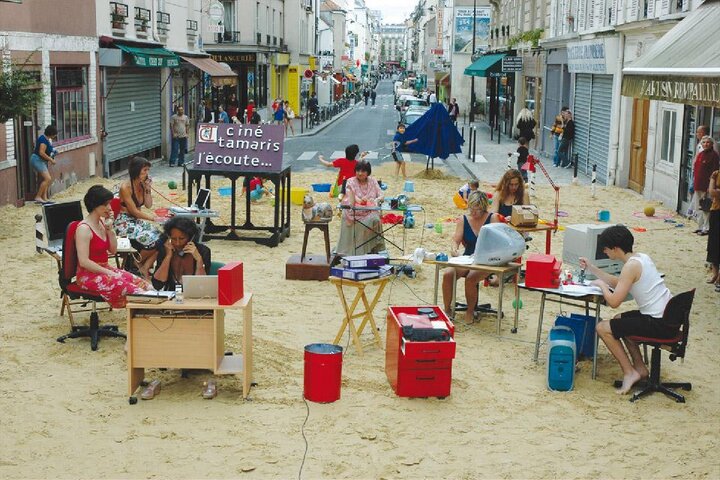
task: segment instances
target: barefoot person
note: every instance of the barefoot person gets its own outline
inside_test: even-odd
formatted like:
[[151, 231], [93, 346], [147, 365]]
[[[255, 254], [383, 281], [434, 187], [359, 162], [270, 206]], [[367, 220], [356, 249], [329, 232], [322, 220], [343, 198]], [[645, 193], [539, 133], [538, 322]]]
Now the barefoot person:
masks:
[[[622, 260], [624, 264], [619, 277], [611, 275], [592, 264], [586, 258], [580, 257], [580, 265], [599, 278], [591, 283], [600, 287], [607, 304], [612, 308], [617, 308], [630, 293], [640, 309], [619, 314], [613, 319], [601, 321], [597, 326], [597, 333], [620, 364], [624, 376], [621, 388], [616, 391], [620, 394], [627, 394], [636, 382], [648, 376], [648, 372], [637, 344], [629, 340], [627, 336], [639, 336], [657, 338], [672, 338], [677, 334], [678, 326], [665, 324], [662, 319], [665, 308], [672, 295], [657, 270], [655, 265], [647, 254], [632, 252], [634, 237], [625, 226], [618, 225], [607, 228], [599, 237], [599, 247], [612, 260]], [[630, 355], [625, 352], [625, 347]]]

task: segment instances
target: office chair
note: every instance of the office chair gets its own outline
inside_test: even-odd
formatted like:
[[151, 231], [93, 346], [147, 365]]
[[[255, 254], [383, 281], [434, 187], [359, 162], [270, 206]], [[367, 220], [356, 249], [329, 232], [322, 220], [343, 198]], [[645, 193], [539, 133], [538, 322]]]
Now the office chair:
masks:
[[82, 299], [92, 304], [89, 326], [77, 326], [72, 324], [71, 332], [58, 338], [58, 342], [62, 343], [69, 338], [89, 337], [91, 341], [91, 349], [94, 351], [98, 349], [98, 341], [101, 336], [126, 338], [125, 334], [118, 331], [118, 327], [114, 325], [99, 326], [98, 310], [96, 304], [105, 301], [99, 293], [82, 288], [75, 282], [75, 278], [78, 265], [77, 251], [75, 243], [75, 236], [79, 221], [74, 221], [68, 225], [63, 241], [62, 260], [62, 267], [59, 272], [59, 282], [62, 293], [70, 300]]
[[[684, 358], [687, 344], [689, 329], [689, 316], [694, 296], [695, 289], [676, 295], [668, 302], [663, 315], [663, 320], [668, 323], [680, 325], [676, 337], [668, 339], [659, 339], [629, 335], [628, 339], [638, 344], [652, 347], [650, 371], [649, 379], [638, 384], [642, 390], [633, 394], [629, 401], [634, 402], [642, 397], [654, 392], [661, 392], [673, 398], [679, 403], [685, 403], [685, 397], [672, 389], [679, 388], [689, 392], [692, 387], [690, 382], [660, 382], [661, 360], [661, 349], [669, 350], [669, 360], [674, 361], [678, 358]], [[616, 381], [615, 386], [619, 388], [623, 381]]]

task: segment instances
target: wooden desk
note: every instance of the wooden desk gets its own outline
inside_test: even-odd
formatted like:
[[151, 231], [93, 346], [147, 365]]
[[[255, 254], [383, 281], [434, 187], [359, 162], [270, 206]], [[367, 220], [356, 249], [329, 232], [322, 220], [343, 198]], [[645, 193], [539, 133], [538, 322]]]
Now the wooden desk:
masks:
[[[217, 375], [242, 373], [242, 396], [247, 399], [252, 381], [253, 354], [252, 349], [252, 293], [247, 294], [233, 305], [217, 305], [217, 299], [186, 299], [182, 304], [170, 300], [159, 304], [127, 303], [128, 377], [128, 395], [132, 397], [144, 378], [144, 368], [208, 369]], [[242, 355], [224, 356], [224, 310], [243, 310], [243, 328]], [[202, 316], [203, 311], [209, 312]]]
[[521, 234], [535, 232], [546, 232], [546, 238], [545, 253], [550, 255], [551, 247], [551, 234], [558, 230], [558, 226], [550, 224], [539, 224], [534, 227], [521, 227], [515, 226], [510, 223], [508, 223], [509, 226]]
[[[575, 293], [564, 292], [560, 289], [552, 289], [528, 287], [523, 283], [517, 287], [530, 291], [541, 292], [541, 302], [539, 311], [537, 332], [533, 360], [538, 363], [540, 341], [541, 337], [545, 303], [547, 301], [573, 306], [584, 307], [586, 315], [589, 315], [589, 307], [590, 303], [595, 303], [595, 327], [600, 322], [600, 307], [604, 302], [604, 298], [602, 294], [594, 294], [586, 295]], [[598, 337], [596, 329], [594, 332], [594, 349], [592, 375], [592, 379], [596, 379], [597, 371], [598, 345]], [[551, 298], [546, 297], [553, 296], [559, 297], [559, 299]]]
[[[438, 305], [438, 289], [440, 269], [446, 267], [460, 268], [465, 269], [479, 271], [484, 273], [497, 275], [500, 279], [499, 288], [496, 327], [496, 332], [499, 336], [501, 332], [501, 328], [503, 297], [505, 280], [514, 276], [515, 278], [515, 295], [516, 303], [514, 319], [514, 326], [511, 332], [516, 334], [518, 325], [518, 309], [519, 291], [517, 285], [521, 264], [512, 262], [502, 266], [495, 266], [472, 264], [467, 265], [454, 263], [447, 261], [426, 260], [425, 263], [431, 264], [435, 264], [434, 295], [434, 303]], [[451, 302], [451, 315], [454, 319], [455, 311], [456, 285], [457, 277], [454, 277]]]
[[[382, 344], [373, 315], [373, 311], [387, 283], [393, 277], [389, 276], [361, 281], [355, 281], [331, 276], [327, 279], [336, 286], [339, 297], [343, 307], [344, 315], [341, 327], [332, 344], [339, 344], [346, 327], [350, 330], [354, 343], [360, 355], [363, 355], [362, 345], [359, 337], [366, 325], [369, 323], [377, 345], [382, 349]], [[349, 307], [343, 287], [348, 287], [358, 289], [354, 298]], [[376, 285], [378, 288], [370, 303], [365, 292], [366, 287]], [[365, 310], [355, 314], [356, 309], [361, 299]], [[363, 320], [356, 330], [353, 320], [363, 316]]]

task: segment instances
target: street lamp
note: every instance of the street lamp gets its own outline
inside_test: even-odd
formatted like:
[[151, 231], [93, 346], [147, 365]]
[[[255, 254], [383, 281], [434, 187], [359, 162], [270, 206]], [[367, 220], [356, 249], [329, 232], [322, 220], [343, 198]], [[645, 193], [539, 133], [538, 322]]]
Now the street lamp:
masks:
[[[472, 45], [471, 62], [475, 62], [476, 36], [476, 0], [473, 0], [472, 40]], [[471, 124], [474, 122], [474, 115], [475, 93], [475, 77], [473, 74], [471, 77], [471, 92], [469, 120]]]

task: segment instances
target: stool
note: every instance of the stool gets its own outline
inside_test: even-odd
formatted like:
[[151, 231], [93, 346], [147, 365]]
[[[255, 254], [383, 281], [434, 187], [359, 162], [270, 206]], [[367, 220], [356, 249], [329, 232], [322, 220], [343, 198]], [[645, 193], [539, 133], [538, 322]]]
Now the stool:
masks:
[[[366, 280], [355, 281], [331, 276], [328, 280], [336, 286], [340, 300], [343, 306], [344, 316], [341, 327], [332, 344], [338, 344], [346, 328], [348, 328], [352, 337], [354, 343], [361, 356], [363, 355], [362, 345], [360, 340], [360, 336], [368, 323], [373, 334], [375, 343], [382, 349], [382, 344], [373, 315], [373, 311], [378, 302], [385, 287], [391, 277], [389, 276]], [[348, 305], [348, 301], [343, 290], [343, 286], [358, 289], [350, 305]], [[378, 287], [371, 301], [368, 301], [365, 290], [369, 285], [374, 285]], [[356, 330], [353, 320], [359, 318], [364, 318]], [[355, 313], [361, 300], [365, 310], [361, 312]]]
[[327, 263], [329, 264], [331, 260], [330, 251], [329, 226], [328, 222], [306, 222], [305, 225], [305, 229], [302, 249], [301, 256], [301, 262], [305, 259], [306, 253], [308, 238], [310, 231], [315, 228], [321, 230], [324, 234], [325, 249], [327, 258]]

